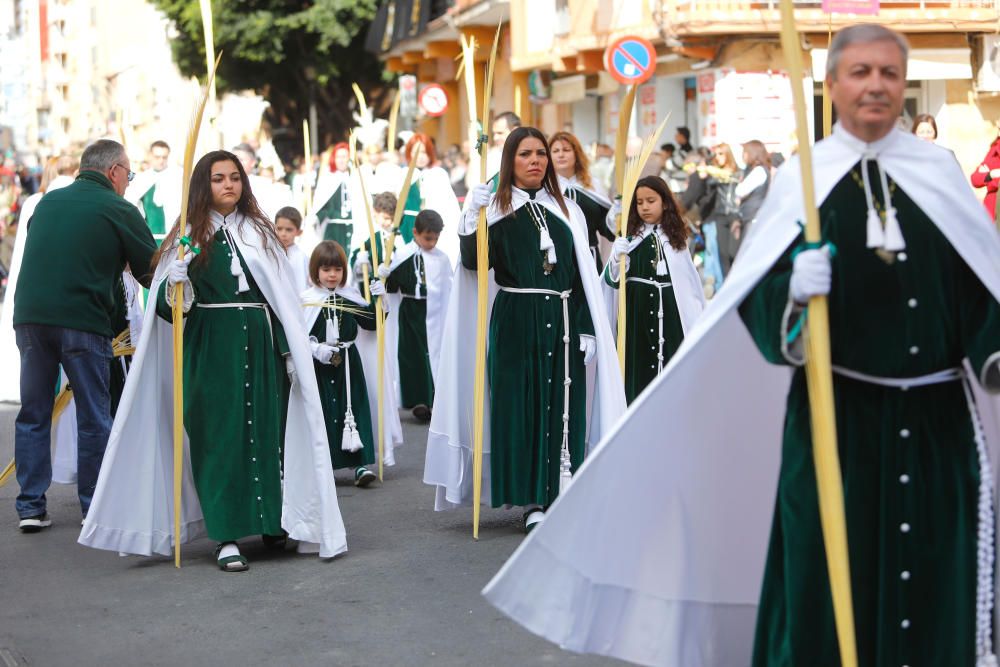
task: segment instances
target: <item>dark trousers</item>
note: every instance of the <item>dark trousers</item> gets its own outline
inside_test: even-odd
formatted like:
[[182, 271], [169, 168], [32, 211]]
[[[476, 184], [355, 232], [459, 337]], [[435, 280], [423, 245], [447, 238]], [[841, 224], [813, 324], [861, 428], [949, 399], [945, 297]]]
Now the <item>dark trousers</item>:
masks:
[[82, 511], [86, 515], [93, 495], [111, 427], [109, 386], [110, 364], [112, 357], [111, 339], [97, 334], [54, 326], [28, 324], [15, 327], [15, 335], [21, 361], [20, 385], [21, 405], [15, 424], [15, 451], [16, 473], [21, 492], [16, 499], [16, 510], [21, 518], [36, 516], [46, 512], [46, 492], [51, 483], [52, 469], [50, 433], [54, 402], [54, 392], [61, 364], [73, 390], [78, 426], [78, 494]]

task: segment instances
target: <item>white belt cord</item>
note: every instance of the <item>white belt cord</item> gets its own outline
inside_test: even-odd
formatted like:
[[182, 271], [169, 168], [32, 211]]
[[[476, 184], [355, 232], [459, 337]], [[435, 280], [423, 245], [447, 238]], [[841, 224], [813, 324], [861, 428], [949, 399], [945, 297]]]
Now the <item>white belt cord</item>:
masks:
[[535, 294], [560, 297], [562, 304], [564, 330], [563, 334], [564, 352], [564, 393], [562, 421], [563, 429], [560, 459], [560, 494], [564, 491], [571, 479], [571, 459], [569, 449], [569, 418], [570, 388], [572, 381], [570, 375], [570, 335], [569, 298], [573, 290], [560, 292], [552, 290], [527, 288], [522, 289], [500, 286], [501, 291], [518, 294]]
[[410, 295], [403, 293], [405, 294], [401, 294], [402, 298], [406, 299], [423, 300], [427, 300], [427, 296]]
[[964, 372], [960, 367], [952, 368], [921, 376], [906, 378], [890, 378], [870, 375], [835, 365], [831, 367], [835, 374], [852, 379], [881, 386], [900, 389], [904, 391], [914, 387], [921, 387], [964, 379]]
[[992, 480], [992, 473], [986, 447], [985, 439], [974, 397], [963, 369], [958, 367], [911, 378], [889, 378], [874, 376], [833, 366], [834, 373], [848, 378], [905, 391], [912, 387], [919, 387], [961, 380], [970, 416], [977, 451], [979, 470], [977, 551], [976, 634], [976, 667], [997, 667], [998, 663], [992, 645], [992, 614], [994, 603], [994, 589], [995, 531]]
[[211, 309], [240, 309], [246, 308], [263, 309], [268, 325], [272, 347], [274, 344], [274, 335], [270, 309], [267, 303], [199, 303], [195, 305], [200, 308]]
[[665, 344], [664, 328], [663, 288], [672, 286], [672, 282], [660, 282], [638, 277], [627, 277], [625, 282], [630, 282], [648, 285], [657, 289], [658, 301], [658, 352], [657, 356], [658, 360], [658, 373], [663, 370], [665, 357], [664, 352], [664, 342]]
[[351, 453], [357, 452], [363, 448], [352, 407], [352, 398], [350, 360], [349, 350], [353, 345], [353, 341], [341, 341], [335, 346], [343, 351], [345, 367], [346, 407], [341, 449]]
[[992, 635], [992, 616], [994, 597], [995, 525], [992, 482], [992, 473], [987, 451], [985, 439], [974, 397], [967, 378], [962, 383], [972, 422], [978, 458], [980, 478], [978, 496], [977, 568], [976, 619], [976, 667], [996, 667], [998, 663], [996, 655], [993, 650]]

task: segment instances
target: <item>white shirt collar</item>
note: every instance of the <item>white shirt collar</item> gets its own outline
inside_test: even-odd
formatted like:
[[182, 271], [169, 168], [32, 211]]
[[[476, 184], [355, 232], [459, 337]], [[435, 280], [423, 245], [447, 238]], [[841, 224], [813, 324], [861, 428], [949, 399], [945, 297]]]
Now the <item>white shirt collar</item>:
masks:
[[882, 152], [891, 145], [896, 140], [899, 131], [895, 127], [883, 137], [873, 142], [868, 143], [850, 133], [840, 122], [834, 125], [833, 132], [833, 136], [860, 155], [867, 154], [874, 157]]

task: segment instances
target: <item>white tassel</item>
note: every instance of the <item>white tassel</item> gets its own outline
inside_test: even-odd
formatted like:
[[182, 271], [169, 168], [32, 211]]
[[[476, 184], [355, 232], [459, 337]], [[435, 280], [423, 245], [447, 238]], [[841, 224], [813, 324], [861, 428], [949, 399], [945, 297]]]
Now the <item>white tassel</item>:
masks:
[[249, 287], [248, 282], [244, 273], [237, 253], [234, 247], [231, 259], [231, 264], [230, 268], [232, 276], [236, 277], [238, 281], [238, 292], [242, 293], [249, 291]]
[[891, 207], [886, 209], [886, 221], [884, 233], [884, 249], [891, 252], [898, 252], [904, 250], [906, 246], [897, 217], [895, 208]]
[[556, 264], [557, 262], [555, 247], [548, 230], [546, 227], [541, 227], [539, 231], [540, 235], [540, 249], [546, 252], [546, 257], [549, 264]]
[[874, 208], [869, 208], [867, 216], [867, 248], [882, 248], [885, 243], [885, 236], [880, 218], [877, 212]]
[[329, 318], [326, 320], [325, 331], [325, 343], [328, 345], [333, 345], [337, 340], [337, 336], [335, 332], [335, 323], [334, 318]]
[[667, 268], [666, 264], [665, 259], [661, 257], [657, 263], [656, 268], [656, 275], [661, 276], [667, 275]]
[[341, 447], [343, 451], [353, 453], [358, 451], [363, 448], [360, 437], [357, 430], [355, 420], [352, 412], [349, 409], [345, 415], [345, 424], [342, 435], [342, 443]]

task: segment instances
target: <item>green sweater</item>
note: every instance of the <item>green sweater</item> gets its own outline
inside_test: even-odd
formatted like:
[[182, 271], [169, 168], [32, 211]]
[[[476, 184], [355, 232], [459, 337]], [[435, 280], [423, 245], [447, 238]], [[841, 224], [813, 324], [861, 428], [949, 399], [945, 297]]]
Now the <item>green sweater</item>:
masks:
[[156, 244], [139, 211], [114, 191], [110, 181], [103, 175], [94, 171], [82, 171], [72, 185], [47, 193], [39, 203], [30, 222], [14, 304], [13, 325], [35, 324], [55, 326], [96, 333], [110, 338], [116, 334], [111, 321], [114, 305], [115, 284], [127, 263], [138, 281], [148, 288], [152, 274], [150, 265]]

